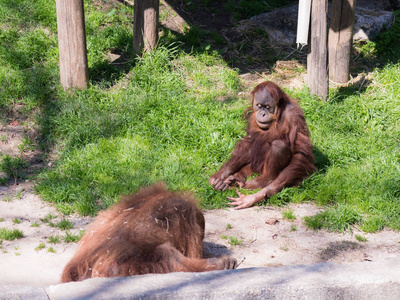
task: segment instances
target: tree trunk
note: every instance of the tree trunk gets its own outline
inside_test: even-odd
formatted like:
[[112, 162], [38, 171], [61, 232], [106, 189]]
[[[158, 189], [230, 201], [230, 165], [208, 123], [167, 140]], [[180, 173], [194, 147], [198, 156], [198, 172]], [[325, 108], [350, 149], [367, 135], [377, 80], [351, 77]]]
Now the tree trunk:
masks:
[[88, 68], [86, 42], [86, 38], [83, 0], [56, 0], [56, 1], [58, 36], [59, 50], [60, 70], [60, 80], [64, 89], [71, 88], [83, 88], [87, 87], [89, 78], [88, 73]]
[[159, 0], [134, 0], [134, 29], [133, 48], [136, 55], [141, 55], [143, 51], [149, 51], [154, 50], [156, 46], [158, 41], [158, 29], [159, 7]]
[[350, 72], [350, 62], [354, 28], [356, 0], [332, 0], [328, 47], [329, 51], [329, 76], [334, 82], [345, 83], [349, 80]]
[[329, 87], [328, 69], [327, 36], [327, 24], [328, 0], [312, 0], [311, 15], [311, 31], [307, 59], [307, 79], [310, 90], [311, 93], [316, 95], [325, 100], [327, 98]]

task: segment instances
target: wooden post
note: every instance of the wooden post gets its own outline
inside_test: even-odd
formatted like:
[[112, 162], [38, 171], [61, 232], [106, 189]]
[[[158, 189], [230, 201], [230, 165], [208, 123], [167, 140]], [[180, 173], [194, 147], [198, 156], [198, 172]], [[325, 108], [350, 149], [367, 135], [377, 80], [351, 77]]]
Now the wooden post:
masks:
[[159, 0], [134, 0], [134, 28], [133, 49], [136, 55], [141, 55], [143, 51], [149, 51], [154, 50], [156, 46], [158, 41], [158, 29], [159, 7]]
[[88, 86], [88, 69], [86, 41], [83, 0], [56, 0], [56, 1], [58, 36], [60, 67], [60, 80], [64, 89], [71, 88], [84, 88]]
[[350, 74], [350, 61], [353, 38], [354, 25], [355, 19], [355, 10], [356, 0], [333, 0], [332, 2], [330, 23], [329, 30], [329, 40], [328, 44], [329, 54], [329, 76], [334, 82], [345, 83], [349, 80]]
[[311, 10], [311, 31], [307, 59], [307, 80], [311, 93], [316, 95], [325, 100], [327, 98], [329, 87], [328, 69], [327, 34], [328, 28], [327, 26], [328, 0], [313, 0]]

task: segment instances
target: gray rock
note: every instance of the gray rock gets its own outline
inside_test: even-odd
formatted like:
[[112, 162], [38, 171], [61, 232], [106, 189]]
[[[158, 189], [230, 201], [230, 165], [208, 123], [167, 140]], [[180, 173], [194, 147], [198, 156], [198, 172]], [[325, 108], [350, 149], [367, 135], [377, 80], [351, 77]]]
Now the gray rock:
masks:
[[385, 27], [390, 27], [394, 21], [394, 17], [393, 12], [388, 11], [376, 10], [372, 10], [364, 8], [357, 8], [356, 10], [353, 40], [371, 40], [375, 38]]
[[[298, 5], [283, 8], [267, 13], [265, 13], [252, 17], [246, 25], [243, 25], [238, 28], [239, 31], [244, 31], [249, 27], [257, 27], [261, 28], [267, 32], [270, 39], [275, 45], [291, 45], [295, 43], [297, 30]], [[356, 11], [354, 33], [353, 40], [370, 40], [376, 37], [384, 28], [388, 28], [393, 24], [394, 20], [393, 12], [391, 11], [379, 10], [371, 8], [367, 8], [356, 6]]]
[[248, 25], [261, 28], [266, 31], [271, 41], [272, 41], [276, 44], [283, 45], [291, 45], [296, 41], [297, 25], [298, 9], [298, 5], [278, 9], [268, 13], [265, 13], [252, 17], [249, 21]]

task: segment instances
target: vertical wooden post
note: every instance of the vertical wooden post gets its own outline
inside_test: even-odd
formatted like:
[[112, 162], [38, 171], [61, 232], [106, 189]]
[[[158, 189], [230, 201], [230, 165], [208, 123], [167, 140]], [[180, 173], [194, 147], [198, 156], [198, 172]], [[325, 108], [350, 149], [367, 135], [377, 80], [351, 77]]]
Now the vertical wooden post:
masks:
[[86, 38], [83, 0], [56, 0], [56, 1], [58, 36], [60, 67], [60, 77], [61, 83], [64, 89], [71, 88], [84, 88], [88, 86], [88, 68], [86, 42]]
[[134, 0], [134, 28], [133, 49], [136, 55], [141, 55], [143, 51], [149, 51], [154, 50], [156, 46], [158, 41], [158, 30], [159, 8], [159, 0]]
[[311, 10], [311, 29], [310, 40], [308, 49], [307, 64], [307, 80], [311, 93], [316, 95], [325, 100], [328, 94], [329, 86], [328, 69], [327, 34], [328, 28], [327, 24], [328, 4], [328, 0], [313, 0]]
[[350, 63], [355, 17], [355, 10], [356, 0], [334, 0], [332, 2], [330, 23], [329, 30], [329, 40], [328, 44], [329, 54], [329, 76], [334, 82], [345, 83], [349, 80], [350, 72]]

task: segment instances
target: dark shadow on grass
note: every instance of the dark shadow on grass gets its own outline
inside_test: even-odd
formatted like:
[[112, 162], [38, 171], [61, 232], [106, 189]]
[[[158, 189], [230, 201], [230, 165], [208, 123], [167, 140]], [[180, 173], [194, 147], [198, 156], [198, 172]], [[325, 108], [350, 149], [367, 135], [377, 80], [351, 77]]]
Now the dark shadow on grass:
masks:
[[[4, 101], [0, 105], [0, 113], [2, 117], [1, 123], [5, 124], [16, 121], [20, 125], [27, 121], [33, 112], [31, 108], [37, 108], [39, 128], [31, 138], [35, 140], [39, 145], [40, 151], [35, 151], [34, 155], [26, 156], [24, 152], [22, 155], [29, 163], [26, 173], [31, 174], [31, 166], [41, 164], [46, 157], [50, 139], [49, 135], [50, 131], [50, 121], [55, 113], [52, 107], [56, 102], [55, 86], [59, 79], [59, 72], [46, 62], [42, 51], [51, 47], [56, 47], [56, 42], [52, 40], [51, 33], [56, 33], [56, 29], [55, 2], [52, 6], [48, 6], [46, 10], [38, 10], [32, 2], [26, 0], [17, 2], [8, 0], [4, 0], [2, 4], [10, 16], [10, 20], [18, 20], [18, 25], [7, 32], [2, 43], [2, 47], [7, 51], [2, 51], [2, 59], [11, 70], [16, 71], [12, 76], [17, 76], [9, 81], [13, 84], [16, 81], [16, 85], [22, 83], [20, 88], [16, 90], [10, 89], [9, 94], [3, 93], [0, 97], [4, 97]], [[47, 38], [45, 33], [37, 28], [48, 28], [52, 29]], [[21, 41], [30, 47], [15, 47]], [[29, 39], [29, 44], [25, 39]]]
[[319, 172], [325, 172], [325, 171], [331, 164], [326, 154], [323, 153], [318, 147], [314, 146], [313, 149], [314, 156], [316, 160], [316, 162], [315, 164]]
[[[20, 171], [15, 167], [15, 173], [8, 177], [6, 184], [16, 184], [38, 174], [45, 167], [49, 157], [49, 153], [53, 143], [51, 132], [52, 130], [52, 119], [57, 113], [57, 103], [54, 85], [57, 80], [54, 70], [42, 64], [37, 63], [32, 67], [21, 72], [22, 80], [24, 84], [21, 93], [23, 97], [30, 99], [31, 103], [14, 103], [0, 107], [0, 113], [2, 113], [4, 118], [3, 122], [7, 124], [11, 122], [17, 125], [10, 125], [4, 129], [12, 135], [13, 131], [18, 131], [18, 135], [21, 135], [22, 140], [25, 138], [32, 142], [27, 151], [23, 145], [21, 151], [14, 159], [22, 159], [23, 167]], [[36, 121], [39, 126], [38, 128], [30, 128], [28, 132], [24, 123], [28, 121], [32, 113], [28, 106], [37, 107], [37, 117]]]
[[7, 17], [11, 19], [17, 19], [24, 26], [29, 27], [33, 25], [46, 27], [52, 24], [54, 24], [53, 30], [57, 31], [56, 18], [56, 9], [55, 2], [49, 2], [46, 6], [46, 10], [39, 10], [35, 9], [36, 4], [35, 1], [25, 0], [16, 1], [10, 0], [2, 0], [2, 6], [6, 7], [7, 11], [6, 12]]
[[102, 60], [97, 62], [89, 68], [89, 76], [90, 80], [93, 85], [102, 85], [107, 88], [112, 86], [123, 76], [129, 73], [130, 70], [134, 67], [135, 63], [133, 56], [132, 39], [129, 40], [129, 46], [126, 51], [122, 50], [128, 41], [122, 38], [115, 46], [115, 47], [110, 53], [113, 59], [109, 60]]
[[399, 40], [400, 32], [400, 10], [394, 11], [395, 20], [391, 27], [387, 29], [378, 36], [375, 41], [376, 43], [377, 57], [380, 58], [383, 64], [398, 63], [400, 60], [400, 38]]
[[341, 86], [333, 92], [333, 93], [329, 98], [329, 102], [332, 104], [338, 104], [342, 103], [349, 97], [354, 96], [358, 96], [364, 93], [369, 86], [371, 83], [372, 85], [372, 80], [368, 79], [365, 74], [364, 72], [357, 77], [357, 80], [353, 81], [346, 85]]
[[362, 74], [358, 79], [354, 81], [350, 84], [349, 85], [340, 87], [337, 93], [345, 97], [356, 95], [358, 95], [364, 93], [368, 87], [372, 82], [371, 80], [367, 78], [365, 74]]

